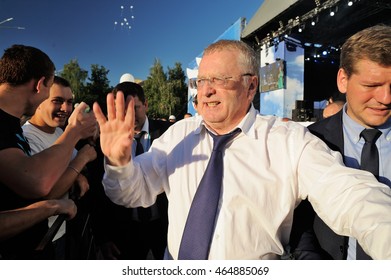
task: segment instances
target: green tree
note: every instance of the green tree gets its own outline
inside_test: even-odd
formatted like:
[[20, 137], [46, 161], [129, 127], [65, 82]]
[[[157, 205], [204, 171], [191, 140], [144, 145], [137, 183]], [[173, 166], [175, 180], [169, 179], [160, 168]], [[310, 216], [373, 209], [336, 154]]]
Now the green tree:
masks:
[[150, 74], [144, 82], [143, 87], [148, 103], [148, 115], [155, 118], [166, 117], [165, 106], [161, 103], [168, 102], [165, 100], [166, 92], [165, 94], [166, 88], [167, 78], [164, 72], [163, 67], [158, 59], [155, 59], [154, 65], [150, 68]]
[[171, 114], [174, 114], [177, 118], [183, 116], [187, 111], [187, 94], [188, 90], [186, 82], [185, 84], [186, 77], [180, 62], [176, 62], [173, 69], [168, 68], [168, 81], [170, 85], [170, 89], [173, 96], [174, 108]]
[[[148, 103], [148, 116], [155, 118], [166, 118], [172, 114], [181, 118], [186, 111], [187, 105], [187, 86], [185, 82], [186, 77], [180, 63], [176, 62], [174, 68], [168, 67], [167, 73], [165, 73], [162, 65], [158, 59], [155, 59], [154, 65], [150, 68], [150, 74], [144, 82], [143, 86]], [[102, 110], [106, 110], [106, 97], [107, 93], [112, 91], [107, 76], [109, 72], [105, 67], [95, 64], [91, 64], [91, 74], [88, 78], [88, 72], [80, 67], [76, 59], [72, 59], [68, 64], [66, 64], [60, 74], [60, 76], [66, 79], [70, 82], [75, 98], [75, 103], [85, 102], [91, 106], [96, 100], [100, 105]]]
[[148, 116], [156, 118], [166, 118], [172, 114], [178, 116], [182, 114], [183, 108], [186, 104], [186, 96], [187, 90], [185, 82], [185, 75], [180, 63], [176, 63], [173, 69], [168, 68], [168, 73], [164, 73], [163, 67], [157, 58], [150, 70], [150, 74], [144, 82], [143, 86], [148, 102]]
[[113, 91], [109, 84], [109, 80], [107, 76], [109, 72], [105, 67], [95, 64], [91, 64], [91, 74], [88, 79], [89, 81], [85, 87], [85, 93], [82, 101], [86, 102], [87, 104], [92, 105], [96, 100], [100, 104], [101, 108], [106, 108], [106, 97], [107, 93]]
[[78, 62], [77, 59], [72, 59], [69, 63], [64, 65], [63, 70], [58, 74], [62, 77], [69, 81], [70, 85], [71, 85], [72, 91], [75, 96], [75, 101], [78, 100], [80, 101], [82, 99], [84, 90], [85, 82], [88, 76], [88, 71], [85, 70], [80, 67]]

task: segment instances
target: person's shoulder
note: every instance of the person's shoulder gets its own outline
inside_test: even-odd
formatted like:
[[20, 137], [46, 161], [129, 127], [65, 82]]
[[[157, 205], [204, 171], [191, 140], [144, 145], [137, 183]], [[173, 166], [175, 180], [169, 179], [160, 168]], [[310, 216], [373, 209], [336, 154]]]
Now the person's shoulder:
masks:
[[28, 121], [22, 126], [23, 132], [26, 137], [32, 135], [41, 137], [42, 136], [47, 134], [42, 130], [38, 128], [32, 124]]
[[291, 139], [302, 138], [309, 132], [306, 126], [297, 122], [290, 120], [288, 121], [280, 117], [271, 115], [264, 115], [258, 114], [255, 119], [254, 123], [251, 126], [245, 125], [249, 130], [248, 131], [254, 130], [255, 135], [261, 136], [262, 135], [267, 135], [267, 137], [271, 139], [277, 137], [276, 139], [289, 138]]
[[33, 133], [31, 132], [35, 130], [35, 126], [33, 126], [29, 121], [26, 121], [22, 126], [23, 133], [26, 134], [31, 133]]
[[329, 122], [329, 119], [323, 119], [318, 121], [317, 121], [312, 124], [308, 126], [308, 128], [310, 131], [315, 130], [321, 129], [326, 126], [326, 124], [330, 123]]
[[191, 117], [182, 119], [175, 122], [175, 124], [179, 124], [184, 126], [195, 125], [200, 125], [201, 121], [202, 121], [202, 117], [200, 115], [196, 115]]
[[286, 118], [282, 118], [277, 116], [271, 115], [266, 115], [258, 114], [256, 117], [256, 123], [259, 124], [267, 124], [270, 128], [274, 128], [283, 127], [289, 129], [302, 129], [306, 126], [300, 123]]
[[202, 122], [202, 117], [200, 116], [193, 116], [193, 117], [182, 119], [170, 124], [170, 126], [168, 130], [172, 131], [175, 134], [188, 133], [189, 131], [193, 131], [200, 127]]
[[342, 115], [339, 111], [338, 113], [334, 115], [327, 118], [325, 118], [314, 123], [308, 126], [308, 129], [312, 132], [320, 132], [324, 131], [325, 128], [329, 126], [337, 126], [339, 122], [341, 122]]

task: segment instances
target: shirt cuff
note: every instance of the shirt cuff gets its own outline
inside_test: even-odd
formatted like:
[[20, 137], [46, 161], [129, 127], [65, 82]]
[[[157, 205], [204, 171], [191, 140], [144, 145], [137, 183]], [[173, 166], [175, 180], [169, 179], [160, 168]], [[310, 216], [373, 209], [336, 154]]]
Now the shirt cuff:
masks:
[[129, 161], [129, 163], [123, 166], [113, 166], [107, 163], [106, 158], [104, 158], [104, 167], [106, 175], [106, 177], [108, 177], [114, 179], [125, 179], [130, 177], [133, 173], [133, 165], [132, 161]]

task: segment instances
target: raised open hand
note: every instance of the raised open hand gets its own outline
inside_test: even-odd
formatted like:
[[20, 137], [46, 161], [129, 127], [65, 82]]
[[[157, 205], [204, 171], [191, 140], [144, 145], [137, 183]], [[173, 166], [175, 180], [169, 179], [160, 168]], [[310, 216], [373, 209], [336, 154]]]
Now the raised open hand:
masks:
[[134, 100], [130, 96], [125, 105], [125, 102], [123, 92], [118, 91], [114, 100], [114, 96], [111, 92], [107, 96], [107, 110], [108, 114], [106, 119], [99, 105], [95, 102], [93, 106], [93, 110], [100, 127], [100, 141], [102, 152], [106, 157], [110, 165], [119, 166], [127, 165], [131, 158], [132, 145], [134, 133]]

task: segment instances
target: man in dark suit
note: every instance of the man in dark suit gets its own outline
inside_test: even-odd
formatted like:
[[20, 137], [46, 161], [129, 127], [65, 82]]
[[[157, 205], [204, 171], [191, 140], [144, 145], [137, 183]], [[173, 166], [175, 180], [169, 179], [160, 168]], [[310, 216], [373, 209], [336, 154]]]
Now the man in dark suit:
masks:
[[[362, 30], [348, 39], [342, 47], [340, 62], [340, 67], [337, 77], [337, 83], [339, 91], [346, 94], [347, 103], [342, 110], [330, 117], [309, 126], [310, 131], [324, 141], [332, 150], [339, 151], [343, 156], [345, 165], [354, 168], [367, 170], [375, 175], [379, 181], [391, 187], [391, 144], [390, 140], [391, 128], [391, 26], [379, 25]], [[293, 258], [302, 259], [371, 259], [363, 251], [355, 239], [335, 234], [313, 211], [309, 204], [306, 200], [296, 209], [291, 238], [291, 245], [294, 250]], [[373, 149], [369, 153], [368, 157], [364, 156], [364, 147], [369, 144], [374, 143]], [[369, 140], [365, 132], [373, 132], [375, 136], [374, 140]], [[379, 154], [375, 161], [371, 161], [374, 154]]]
[[[167, 212], [168, 202], [165, 193], [158, 196], [155, 204], [147, 208], [127, 208], [115, 204], [107, 198], [99, 180], [100, 187], [94, 190], [98, 201], [94, 210], [93, 221], [94, 234], [100, 247], [104, 259], [132, 259], [137, 260], [151, 258], [149, 252], [151, 251], [154, 259], [163, 259], [164, 254], [167, 243], [167, 235], [168, 221]], [[147, 113], [148, 105], [142, 87], [138, 84], [131, 82], [121, 82], [114, 88], [113, 93], [120, 91], [124, 93], [125, 97], [132, 96], [135, 102], [135, 131], [136, 133], [133, 145], [133, 152], [132, 156], [136, 156], [148, 150], [154, 140], [164, 133], [171, 124], [166, 121], [154, 120], [147, 117]], [[100, 159], [98, 168], [100, 181], [104, 172], [102, 161]]]

